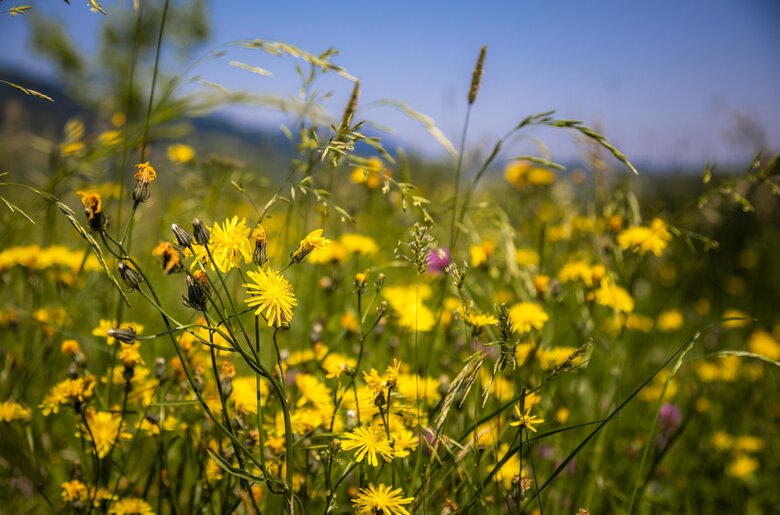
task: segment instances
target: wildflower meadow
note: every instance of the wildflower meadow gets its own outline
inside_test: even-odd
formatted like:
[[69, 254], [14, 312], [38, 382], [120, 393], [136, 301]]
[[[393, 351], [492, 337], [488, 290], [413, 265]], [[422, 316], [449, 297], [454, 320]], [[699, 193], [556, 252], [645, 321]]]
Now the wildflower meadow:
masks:
[[[100, 18], [105, 32], [99, 56], [88, 63], [70, 48], [54, 20], [34, 26], [50, 60], [62, 69], [83, 110], [49, 115], [55, 130], [7, 130], [0, 142], [0, 513], [89, 513], [134, 514], [239, 513], [526, 514], [775, 513], [780, 505], [778, 443], [780, 340], [780, 158], [765, 152], [735, 171], [709, 166], [693, 176], [648, 176], [600, 130], [558, 112], [518, 113], [516, 125], [501, 128], [502, 137], [477, 149], [465, 145], [470, 118], [479, 114], [484, 82], [490, 80], [489, 47], [473, 48], [473, 71], [459, 91], [463, 133], [447, 135], [424, 113], [400, 103], [383, 106], [416, 120], [447, 157], [434, 163], [388, 145], [361, 102], [361, 80], [339, 64], [349, 56], [262, 39], [237, 41], [201, 59], [227, 59], [232, 67], [268, 80], [271, 68], [295, 69], [301, 86], [284, 98], [230, 90], [188, 68], [165, 66], [171, 55], [203, 37], [206, 22], [189, 3], [164, 0], [125, 2], [113, 11], [105, 0], [68, 6]], [[250, 160], [233, 140], [195, 136], [191, 119], [230, 104], [285, 112], [289, 121], [278, 131], [285, 150]], [[566, 166], [555, 159], [555, 146], [530, 153], [522, 141], [563, 133], [581, 146], [582, 166]], [[0, 89], [37, 110], [59, 105], [58, 95], [1, 76]], [[5, 23], [20, 23], [36, 9], [0, 4]], [[333, 89], [347, 99], [336, 114], [325, 108]]]

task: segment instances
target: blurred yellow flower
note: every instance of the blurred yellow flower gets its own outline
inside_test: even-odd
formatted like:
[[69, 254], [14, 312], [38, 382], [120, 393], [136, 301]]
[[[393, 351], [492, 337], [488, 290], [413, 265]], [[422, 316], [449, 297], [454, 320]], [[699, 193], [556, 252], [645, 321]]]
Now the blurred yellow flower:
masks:
[[195, 156], [195, 152], [193, 148], [184, 144], [174, 144], [169, 146], [168, 147], [166, 153], [169, 160], [176, 163], [185, 164], [193, 160]]
[[595, 293], [595, 300], [597, 304], [614, 309], [616, 311], [626, 313], [630, 313], [634, 307], [634, 301], [628, 292], [624, 289], [614, 284], [612, 281], [607, 280], [602, 282], [600, 286]]
[[661, 218], [655, 218], [651, 223], [649, 227], [639, 226], [630, 227], [618, 234], [617, 239], [618, 243], [623, 250], [630, 250], [635, 253], [643, 255], [650, 252], [659, 257], [672, 239], [672, 235], [668, 230], [666, 223]]
[[293, 308], [298, 304], [291, 284], [282, 274], [275, 270], [259, 268], [257, 272], [250, 271], [246, 273], [253, 282], [243, 284], [250, 296], [244, 301], [251, 307], [256, 307], [255, 316], [263, 316], [267, 322], [269, 327], [281, 327], [290, 325], [293, 315]]
[[752, 334], [748, 342], [748, 347], [751, 352], [757, 354], [764, 356], [776, 361], [780, 359], [780, 343], [769, 333], [760, 329], [756, 329]]
[[659, 331], [666, 332], [674, 331], [681, 328], [685, 322], [682, 314], [678, 308], [664, 311], [658, 315], [657, 322], [657, 327]]
[[544, 310], [541, 306], [533, 302], [522, 302], [512, 306], [509, 311], [509, 315], [513, 325], [513, 330], [518, 333], [527, 333], [534, 329], [541, 330], [549, 319], [549, 315]]
[[22, 406], [18, 403], [13, 401], [6, 401], [1, 403], [0, 404], [0, 421], [9, 422], [16, 420], [26, 420], [30, 418], [31, 410]]

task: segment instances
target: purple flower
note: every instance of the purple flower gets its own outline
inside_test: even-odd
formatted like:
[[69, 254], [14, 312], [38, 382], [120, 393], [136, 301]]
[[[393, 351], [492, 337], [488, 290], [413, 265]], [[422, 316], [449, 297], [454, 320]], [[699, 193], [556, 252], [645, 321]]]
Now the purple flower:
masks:
[[450, 263], [450, 251], [445, 247], [436, 249], [431, 252], [428, 257], [428, 271], [435, 273], [442, 272]]

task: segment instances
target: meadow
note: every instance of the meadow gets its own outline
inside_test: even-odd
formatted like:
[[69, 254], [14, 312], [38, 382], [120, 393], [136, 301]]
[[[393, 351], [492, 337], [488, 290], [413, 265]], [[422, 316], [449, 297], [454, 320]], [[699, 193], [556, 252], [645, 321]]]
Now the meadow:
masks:
[[[258, 98], [202, 81], [197, 92], [161, 64], [166, 56], [206, 36], [197, 12], [166, 0], [106, 17], [97, 81], [54, 22], [38, 22], [35, 34], [86, 109], [47, 130], [2, 129], [0, 163], [0, 513], [366, 513], [403, 514], [444, 513], [774, 513], [777, 509], [780, 336], [780, 237], [780, 157], [761, 152], [739, 171], [709, 166], [694, 176], [646, 175], [599, 131], [553, 112], [522, 114], [503, 138], [480, 150], [465, 146], [470, 114], [478, 111], [486, 48], [475, 49], [475, 67], [462, 87], [463, 131], [452, 143], [429, 118], [400, 103], [397, 107], [420, 122], [450, 157], [441, 163], [426, 162], [385, 146], [362, 115], [360, 81], [338, 65], [335, 50], [316, 54], [285, 43], [256, 39], [235, 44], [298, 70], [301, 86], [285, 100]], [[291, 115], [282, 131], [291, 151], [259, 162], [192, 134], [193, 115], [248, 99], [279, 107]], [[534, 154], [515, 150], [541, 129], [567, 132], [582, 143], [583, 166], [565, 167], [543, 146]], [[349, 94], [341, 112], [327, 116], [322, 79]], [[8, 80], [0, 88], [42, 105], [58, 99]], [[264, 76], [266, 69], [233, 60], [230, 65]]]

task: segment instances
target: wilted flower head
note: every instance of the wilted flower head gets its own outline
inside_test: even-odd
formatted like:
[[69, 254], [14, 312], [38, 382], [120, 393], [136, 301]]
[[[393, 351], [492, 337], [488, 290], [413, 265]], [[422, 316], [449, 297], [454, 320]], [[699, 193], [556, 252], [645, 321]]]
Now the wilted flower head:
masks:
[[182, 253], [172, 244], [168, 242], [162, 242], [151, 252], [155, 256], [162, 257], [162, 262], [165, 273], [171, 273], [182, 269], [183, 265], [182, 263], [183, 259]]
[[132, 194], [132, 197], [136, 204], [147, 201], [150, 196], [148, 189], [148, 187], [156, 178], [157, 174], [154, 168], [147, 162], [136, 165], [136, 171], [135, 175], [136, 185]]
[[80, 196], [83, 205], [85, 209], [85, 213], [88, 219], [91, 230], [97, 232], [102, 231], [106, 225], [106, 220], [103, 212], [102, 199], [98, 193], [86, 191], [77, 191], [76, 194]]

